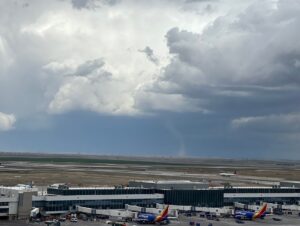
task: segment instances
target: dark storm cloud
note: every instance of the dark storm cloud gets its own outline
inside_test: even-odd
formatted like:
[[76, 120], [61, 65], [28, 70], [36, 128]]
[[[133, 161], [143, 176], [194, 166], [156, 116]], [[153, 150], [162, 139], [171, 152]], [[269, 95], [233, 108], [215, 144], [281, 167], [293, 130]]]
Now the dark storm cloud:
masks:
[[[300, 88], [299, 64], [300, 45], [297, 39], [297, 31], [296, 27], [300, 26], [300, 15], [290, 8], [281, 2], [278, 6], [277, 10], [268, 9], [267, 11], [260, 9], [261, 5], [259, 4], [252, 6], [237, 18], [234, 22], [228, 21], [224, 18], [219, 19], [211, 26], [206, 29], [201, 35], [176, 28], [169, 30], [166, 36], [170, 52], [174, 57], [170, 64], [166, 68], [162, 81], [176, 84], [184, 93], [188, 93], [194, 97], [199, 93], [199, 99], [204, 98], [213, 98], [216, 96], [226, 99], [231, 99], [237, 97], [242, 99], [257, 98], [264, 92], [272, 93], [271, 99], [273, 95], [275, 102], [278, 97], [275, 93], [281, 93], [288, 86], [292, 86], [291, 92], [288, 91], [283, 94], [288, 96]], [[300, 3], [293, 6], [294, 7], [300, 9]], [[261, 91], [257, 93], [256, 89]]]
[[96, 59], [94, 60], [89, 60], [79, 65], [76, 70], [75, 75], [80, 75], [82, 76], [87, 75], [100, 68], [104, 66], [105, 63], [104, 62], [102, 59]]
[[153, 48], [152, 50], [149, 46], [146, 46], [145, 49], [141, 50], [139, 50], [139, 52], [145, 53], [148, 59], [152, 62], [157, 65], [159, 64], [159, 60], [158, 59], [154, 54]]
[[299, 67], [296, 66], [299, 60], [300, 46], [298, 39], [298, 31], [297, 29], [300, 25], [300, 16], [293, 8], [300, 9], [299, 4], [295, 3], [288, 7], [286, 6], [293, 1], [285, 4], [280, 2], [277, 10], [271, 9], [269, 5], [261, 8], [261, 3], [253, 5], [240, 15], [232, 22], [231, 19], [224, 17], [217, 19], [211, 26], [207, 27], [201, 35], [176, 28], [171, 29], [166, 36], [168, 45], [171, 53], [175, 55], [179, 59], [173, 61], [174, 66], [179, 67], [175, 64], [182, 64], [182, 67], [192, 67], [198, 71], [200, 82], [212, 84], [238, 84], [274, 86], [278, 85], [300, 83], [299, 76]]
[[121, 0], [105, 0], [104, 2], [109, 5], [115, 5], [121, 2]]
[[[260, 2], [252, 5], [234, 19], [227, 16], [221, 17], [208, 27], [200, 34], [177, 28], [170, 29], [166, 35], [169, 51], [173, 56], [170, 64], [165, 67], [164, 73], [152, 87], [156, 92], [179, 93], [198, 101], [198, 106], [208, 110], [214, 117], [232, 119], [226, 122], [234, 130], [229, 132], [239, 131], [246, 136], [246, 130], [252, 131], [258, 140], [267, 139], [262, 133], [274, 132], [280, 136], [281, 144], [287, 144], [292, 151], [300, 144], [295, 138], [292, 143], [288, 137], [299, 137], [299, 123], [300, 107], [298, 101], [300, 94], [300, 44], [298, 40], [300, 23], [300, 3], [296, 1], [279, 1], [278, 4], [262, 3]], [[166, 83], [168, 83], [168, 89], [164, 88]]]
[[74, 8], [81, 10], [82, 9], [94, 9], [100, 7], [102, 5], [114, 5], [120, 2], [122, 0], [71, 0], [71, 2]]
[[90, 7], [89, 5], [91, 1], [89, 0], [72, 0], [72, 4], [74, 8], [80, 9], [84, 8], [88, 8]]

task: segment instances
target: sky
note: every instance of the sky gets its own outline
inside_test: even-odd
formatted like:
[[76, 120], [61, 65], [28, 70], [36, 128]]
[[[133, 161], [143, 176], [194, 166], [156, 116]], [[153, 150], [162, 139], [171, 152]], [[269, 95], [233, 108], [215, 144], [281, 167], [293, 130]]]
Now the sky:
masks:
[[294, 0], [103, 0], [0, 0], [0, 150], [7, 152], [70, 153], [113, 155], [231, 158], [300, 159], [300, 1]]

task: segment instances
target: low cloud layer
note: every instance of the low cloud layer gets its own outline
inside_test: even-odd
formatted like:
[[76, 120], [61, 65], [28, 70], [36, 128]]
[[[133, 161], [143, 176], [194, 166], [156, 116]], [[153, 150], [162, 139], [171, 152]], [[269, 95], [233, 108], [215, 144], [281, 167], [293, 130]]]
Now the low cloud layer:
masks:
[[264, 116], [246, 117], [238, 118], [231, 121], [233, 128], [238, 129], [248, 129], [260, 132], [279, 133], [292, 133], [290, 134], [296, 133], [300, 134], [300, 115], [299, 113], [295, 114], [291, 113], [292, 114], [270, 115]]
[[16, 117], [12, 114], [7, 114], [0, 112], [0, 131], [8, 131], [14, 128], [14, 125], [16, 121]]

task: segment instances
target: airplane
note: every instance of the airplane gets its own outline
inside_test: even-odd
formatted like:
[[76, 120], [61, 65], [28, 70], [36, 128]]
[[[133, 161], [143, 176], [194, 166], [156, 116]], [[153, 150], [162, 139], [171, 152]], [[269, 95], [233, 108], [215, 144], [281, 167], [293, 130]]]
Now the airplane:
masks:
[[168, 214], [169, 206], [168, 206], [158, 215], [157, 215], [149, 213], [139, 213], [136, 219], [133, 220], [137, 222], [137, 223], [148, 224], [154, 224], [156, 223], [165, 224], [169, 223]]
[[237, 172], [235, 171], [232, 173], [225, 172], [219, 173], [220, 176], [227, 177], [236, 176], [237, 174]]
[[267, 209], [267, 203], [265, 203], [260, 210], [256, 212], [246, 211], [245, 210], [241, 211], [236, 211], [234, 215], [234, 218], [241, 220], [254, 220], [259, 218], [262, 219], [267, 215], [265, 214]]

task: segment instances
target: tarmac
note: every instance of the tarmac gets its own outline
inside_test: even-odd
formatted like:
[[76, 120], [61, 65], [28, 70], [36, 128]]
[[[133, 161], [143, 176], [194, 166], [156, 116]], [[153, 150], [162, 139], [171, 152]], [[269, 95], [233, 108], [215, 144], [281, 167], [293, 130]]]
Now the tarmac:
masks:
[[[260, 219], [253, 221], [243, 221], [243, 223], [238, 223], [232, 218], [219, 218], [219, 221], [213, 220], [208, 220], [204, 218], [196, 217], [186, 217], [180, 216], [179, 220], [170, 222], [169, 226], [190, 226], [190, 222], [194, 222], [194, 226], [229, 226], [233, 225], [256, 226], [266, 225], [295, 226], [300, 226], [300, 217], [296, 215], [291, 215], [277, 216], [273, 216], [268, 216], [264, 219]], [[109, 226], [109, 224], [106, 224], [105, 221], [86, 221], [78, 220], [77, 224], [72, 222], [67, 221], [65, 222], [61, 222], [61, 226], [76, 226], [74, 225], [83, 226]], [[38, 226], [47, 225], [43, 222], [35, 223], [27, 223], [18, 221], [10, 222], [0, 221], [0, 225], [7, 226]], [[127, 226], [138, 226], [140, 225], [133, 222], [129, 222], [131, 223], [126, 223]], [[273, 218], [278, 218], [282, 221], [274, 221]]]

